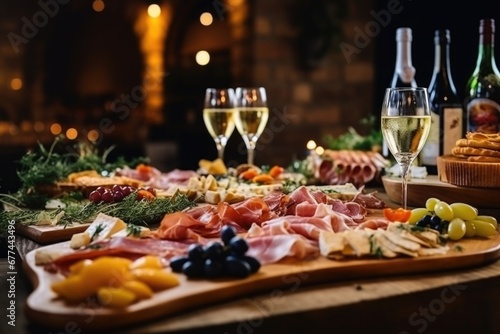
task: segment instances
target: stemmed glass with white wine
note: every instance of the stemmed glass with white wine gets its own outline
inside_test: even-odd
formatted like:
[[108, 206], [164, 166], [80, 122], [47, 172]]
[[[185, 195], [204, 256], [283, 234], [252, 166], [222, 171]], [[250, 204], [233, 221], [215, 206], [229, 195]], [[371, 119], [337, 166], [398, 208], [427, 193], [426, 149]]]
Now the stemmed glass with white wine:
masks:
[[265, 127], [268, 121], [269, 115], [269, 110], [267, 104], [267, 99], [265, 87], [237, 87], [236, 91], [235, 124], [238, 131], [244, 140], [247, 150], [247, 163], [253, 166], [254, 162], [255, 150], [257, 142]]
[[219, 159], [224, 160], [224, 152], [227, 142], [234, 130], [235, 126], [234, 119], [235, 93], [233, 88], [206, 88], [203, 112], [203, 117], [206, 128], [214, 140], [216, 144]]
[[407, 207], [407, 185], [410, 167], [426, 142], [431, 126], [431, 119], [427, 89], [422, 87], [410, 88], [397, 87], [386, 89], [381, 112], [381, 125], [382, 133], [387, 143], [388, 147], [401, 169], [402, 185], [402, 205], [405, 210]]

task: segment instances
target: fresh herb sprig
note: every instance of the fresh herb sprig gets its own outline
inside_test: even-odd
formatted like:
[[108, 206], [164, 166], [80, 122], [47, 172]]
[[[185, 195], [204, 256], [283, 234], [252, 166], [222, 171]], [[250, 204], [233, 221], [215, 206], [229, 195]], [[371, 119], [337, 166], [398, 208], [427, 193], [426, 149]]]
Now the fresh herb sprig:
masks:
[[131, 194], [119, 202], [113, 203], [103, 203], [97, 204], [90, 202], [75, 202], [63, 207], [53, 210], [41, 210], [25, 209], [21, 210], [14, 207], [10, 210], [5, 210], [0, 212], [0, 235], [5, 235], [10, 221], [15, 220], [16, 224], [29, 225], [36, 225], [41, 213], [54, 220], [61, 212], [65, 212], [59, 219], [56, 224], [65, 227], [71, 224], [78, 223], [87, 223], [93, 221], [100, 212], [121, 219], [128, 224], [147, 226], [158, 224], [166, 214], [184, 210], [184, 209], [197, 205], [184, 194], [176, 194], [171, 197], [158, 197], [151, 200], [143, 200], [137, 201], [136, 194]]
[[375, 116], [364, 118], [360, 122], [362, 126], [367, 128], [368, 135], [362, 135], [356, 131], [353, 127], [349, 127], [347, 132], [337, 137], [331, 135], [327, 135], [324, 137], [325, 147], [334, 150], [359, 150], [366, 151], [379, 150], [382, 144], [382, 135], [380, 130], [375, 125]]
[[128, 166], [133, 168], [140, 163], [148, 163], [148, 158], [141, 157], [128, 161], [123, 157], [118, 157], [115, 162], [107, 162], [108, 154], [115, 148], [111, 147], [100, 154], [96, 146], [87, 142], [82, 142], [72, 145], [64, 141], [63, 137], [58, 136], [47, 150], [40, 142], [36, 151], [29, 151], [20, 159], [17, 174], [21, 182], [20, 189], [12, 195], [26, 208], [37, 209], [43, 209], [50, 196], [40, 190], [40, 186], [51, 184], [65, 179], [72, 173], [87, 170], [94, 170], [100, 173], [108, 173], [112, 172], [118, 168]]

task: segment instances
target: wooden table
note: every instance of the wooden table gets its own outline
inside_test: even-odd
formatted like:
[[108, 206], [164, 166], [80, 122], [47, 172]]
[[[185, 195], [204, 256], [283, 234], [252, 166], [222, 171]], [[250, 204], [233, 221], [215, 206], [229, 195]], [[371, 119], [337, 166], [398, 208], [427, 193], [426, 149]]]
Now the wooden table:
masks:
[[[236, 299], [186, 312], [156, 321], [131, 327], [119, 333], [292, 333], [437, 333], [500, 333], [500, 260], [490, 264], [478, 267], [430, 274], [414, 275], [401, 275], [381, 278], [359, 279], [309, 286], [302, 284], [302, 277], [294, 277], [296, 283], [292, 288], [275, 290], [260, 294]], [[8, 326], [4, 315], [0, 324], [3, 333], [60, 333], [36, 327], [28, 322], [23, 313], [23, 303], [32, 287], [23, 274], [21, 268], [22, 255], [36, 246], [18, 236], [19, 256], [16, 260], [16, 327]], [[7, 259], [0, 259], [0, 281], [4, 287], [7, 277]], [[6, 311], [8, 299], [4, 295], [0, 299], [0, 307]], [[78, 329], [69, 327], [59, 332], [80, 333]], [[398, 206], [388, 200], [389, 206]]]

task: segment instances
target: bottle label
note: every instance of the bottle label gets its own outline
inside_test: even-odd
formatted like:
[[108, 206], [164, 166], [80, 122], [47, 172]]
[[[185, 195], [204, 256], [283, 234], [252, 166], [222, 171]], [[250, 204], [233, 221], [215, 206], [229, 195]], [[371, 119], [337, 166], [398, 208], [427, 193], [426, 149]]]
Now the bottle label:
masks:
[[442, 155], [450, 155], [453, 147], [455, 146], [457, 141], [463, 138], [463, 109], [459, 107], [444, 107], [441, 112], [443, 116], [442, 121], [443, 121], [442, 130], [443, 128], [442, 137]]
[[440, 106], [437, 112], [431, 111], [431, 127], [428, 138], [425, 145], [422, 150], [422, 164], [429, 166], [437, 166], [437, 156], [451, 154], [451, 150], [455, 145], [457, 140], [461, 139], [463, 137], [462, 130], [463, 109], [459, 107], [445, 106]]
[[494, 101], [489, 99], [483, 98], [474, 99], [467, 104], [467, 112], [468, 122], [467, 131], [472, 132], [496, 133], [500, 131], [500, 105]]
[[413, 79], [414, 81], [415, 72], [416, 72], [414, 67], [410, 66], [403, 66], [397, 70], [397, 73], [402, 82], [407, 83], [412, 83]]
[[439, 141], [440, 135], [439, 131], [440, 127], [440, 118], [438, 113], [431, 111], [431, 126], [429, 134], [426, 143], [422, 149], [421, 155], [422, 163], [423, 165], [434, 166], [437, 164], [437, 157], [439, 154]]

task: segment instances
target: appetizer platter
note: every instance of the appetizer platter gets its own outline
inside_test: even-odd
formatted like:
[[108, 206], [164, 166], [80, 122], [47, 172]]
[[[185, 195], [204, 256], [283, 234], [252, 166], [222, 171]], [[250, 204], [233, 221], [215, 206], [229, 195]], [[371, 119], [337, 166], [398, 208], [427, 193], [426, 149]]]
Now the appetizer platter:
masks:
[[[432, 232], [426, 228], [412, 230], [410, 223], [389, 222], [385, 229], [350, 229], [337, 232], [318, 230], [315, 237], [311, 237], [302, 250], [297, 250], [298, 241], [291, 247], [283, 249], [285, 243], [268, 243], [262, 246], [267, 237], [249, 229], [246, 233], [227, 236], [228, 227], [222, 229], [220, 238], [215, 238], [210, 242], [192, 243], [188, 248], [176, 246], [171, 248], [166, 265], [158, 265], [156, 246], [149, 245], [151, 251], [145, 255], [133, 256], [129, 253], [104, 251], [103, 255], [85, 253], [87, 249], [73, 249], [70, 241], [42, 247], [27, 254], [24, 267], [35, 287], [27, 301], [27, 315], [32, 322], [51, 328], [61, 328], [70, 321], [83, 330], [107, 330], [111, 325], [115, 329], [123, 326], [166, 317], [188, 309], [279, 288], [286, 288], [287, 283], [296, 284], [296, 280], [286, 278], [300, 278], [301, 285], [329, 282], [347, 279], [376, 277], [400, 274], [421, 273], [471, 267], [488, 264], [500, 258], [500, 235], [496, 231], [486, 236], [465, 237], [441, 243], [436, 232]], [[132, 273], [139, 270], [161, 271], [165, 277], [161, 282], [143, 274], [132, 274], [132, 278], [123, 278], [125, 288], [129, 282], [145, 282], [154, 286], [153, 293], [143, 297], [124, 302], [118, 295], [112, 295], [110, 290], [118, 292], [122, 285], [118, 276], [118, 269], [106, 265], [106, 272], [116, 272], [112, 277], [104, 275], [104, 287], [97, 289], [97, 294], [79, 295], [71, 277], [84, 276], [85, 266], [92, 275], [101, 275], [102, 271], [90, 270], [91, 266], [105, 259], [111, 261], [122, 260]], [[224, 255], [225, 270], [217, 274], [207, 269], [206, 264], [213, 249], [214, 240], [237, 251], [236, 240], [246, 240], [248, 248], [243, 255], [259, 262], [250, 266], [247, 272], [242, 273], [230, 266], [229, 258], [236, 255]], [[202, 245], [206, 256], [204, 271], [198, 272], [188, 269], [187, 262], [194, 262], [196, 246]], [[292, 234], [272, 236], [276, 240], [303, 238]], [[376, 210], [372, 214], [379, 224], [384, 220], [382, 211]], [[124, 241], [119, 231], [111, 238], [118, 244]], [[57, 267], [69, 269], [69, 274], [54, 269], [54, 263]], [[156, 239], [140, 238], [145, 245]], [[87, 278], [84, 283], [88, 286], [93, 285], [92, 280]]]
[[[22, 264], [35, 288], [26, 301], [26, 315], [35, 324], [58, 330], [71, 321], [80, 329], [99, 330], [121, 327], [171, 315], [190, 308], [285, 287], [290, 276], [298, 277], [304, 285], [348, 279], [449, 270], [484, 265], [500, 259], [500, 237], [496, 218], [485, 214], [481, 207], [435, 192], [429, 192], [411, 210], [389, 207], [374, 193], [365, 193], [363, 181], [379, 177], [384, 162], [375, 154], [349, 153], [350, 161], [336, 157], [337, 152], [328, 152], [328, 158], [313, 156], [306, 162], [314, 173], [306, 175], [280, 166], [242, 165], [228, 169], [221, 160], [201, 160], [197, 171], [177, 170], [162, 172], [144, 162], [109, 166], [82, 164], [76, 169], [73, 162], [54, 176], [51, 183], [37, 184], [35, 174], [30, 170], [23, 187], [3, 203], [10, 208], [2, 212], [2, 221], [16, 221], [18, 232], [33, 237], [34, 231], [46, 225], [42, 240], [50, 243], [28, 253]], [[338, 178], [341, 165], [348, 162], [349, 183]], [[44, 204], [35, 208], [21, 207], [29, 196]], [[37, 161], [44, 164], [59, 161], [46, 152]], [[317, 179], [329, 179], [329, 184], [309, 182], [311, 175]]]

